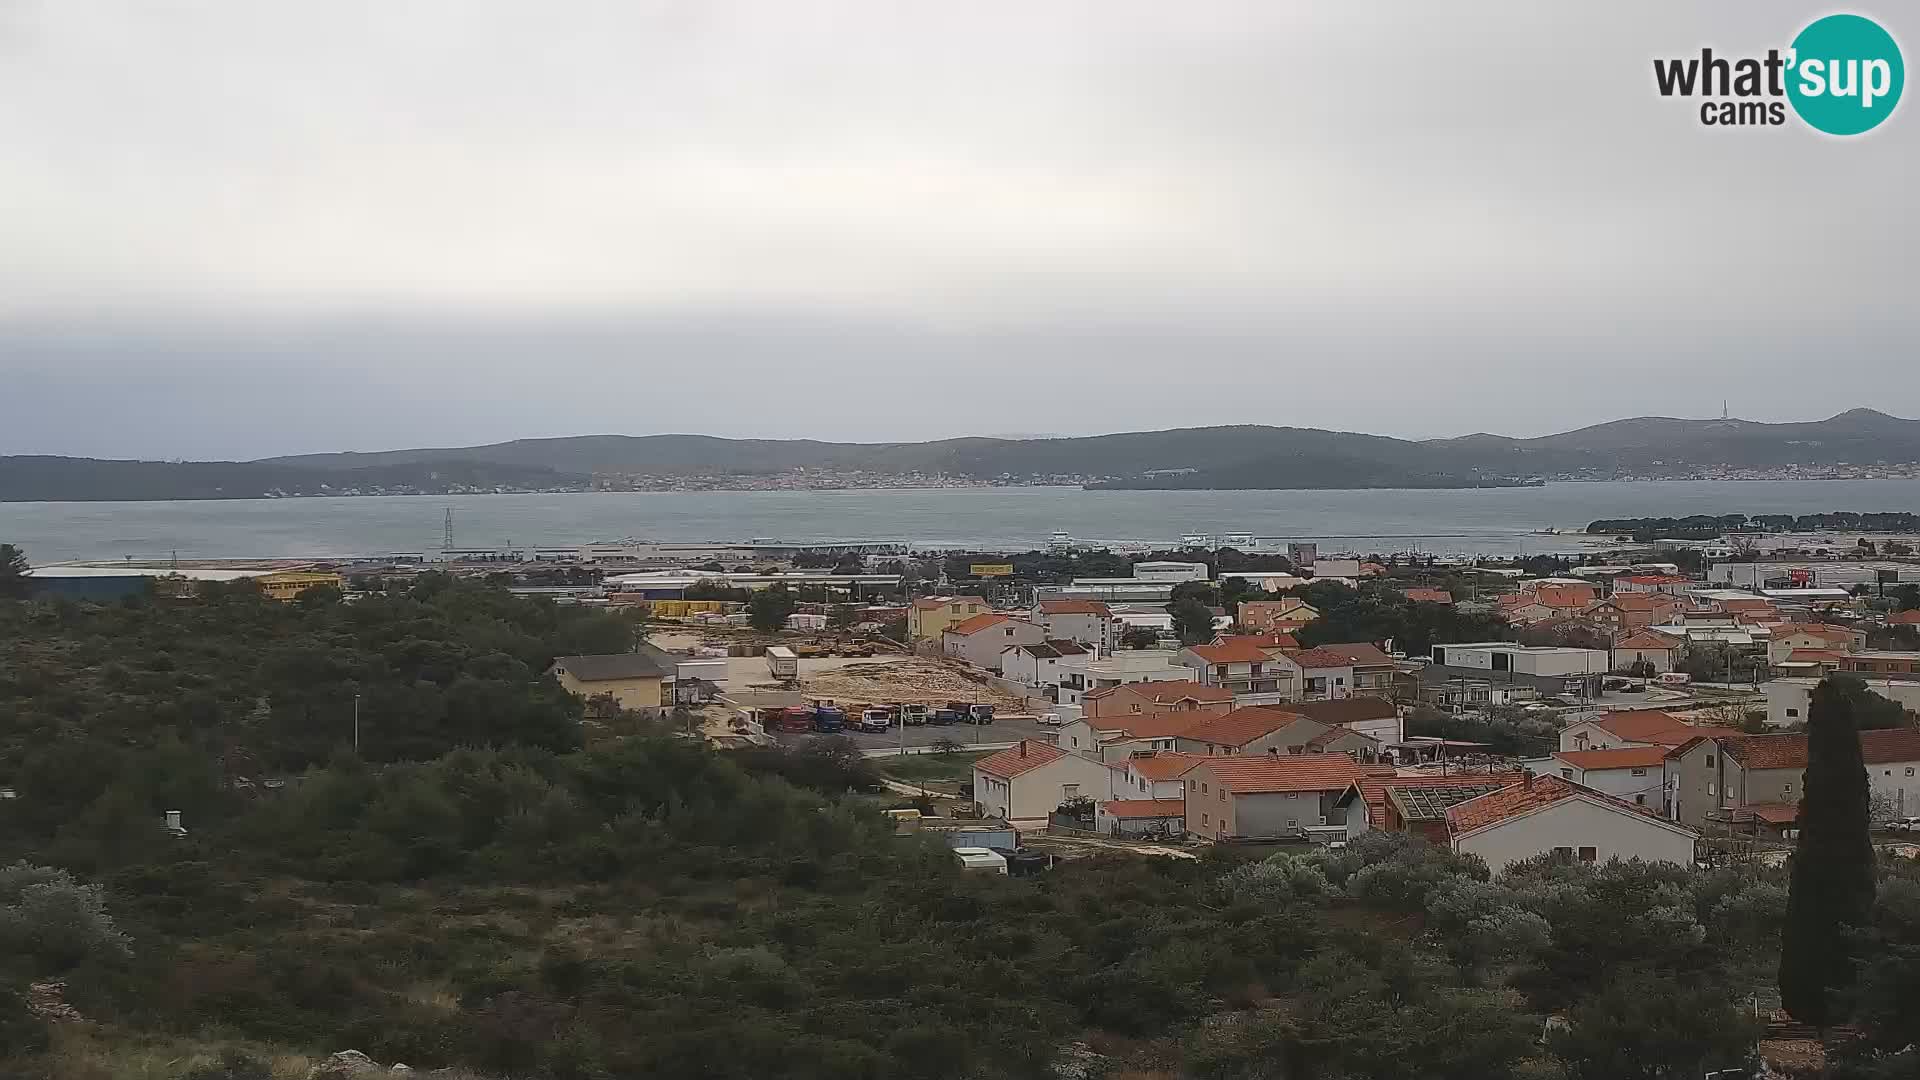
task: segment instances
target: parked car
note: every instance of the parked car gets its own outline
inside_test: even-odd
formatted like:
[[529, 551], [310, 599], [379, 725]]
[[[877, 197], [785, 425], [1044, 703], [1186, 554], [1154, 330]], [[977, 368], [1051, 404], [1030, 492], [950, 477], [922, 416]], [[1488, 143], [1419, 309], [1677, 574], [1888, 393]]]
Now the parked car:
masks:
[[1040, 714], [1037, 719], [1037, 723], [1042, 726], [1062, 726], [1062, 721], [1059, 713], [1055, 712], [1046, 712]]
[[1910, 816], [1897, 819], [1889, 823], [1888, 829], [1892, 831], [1909, 832], [1920, 831], [1920, 816]]

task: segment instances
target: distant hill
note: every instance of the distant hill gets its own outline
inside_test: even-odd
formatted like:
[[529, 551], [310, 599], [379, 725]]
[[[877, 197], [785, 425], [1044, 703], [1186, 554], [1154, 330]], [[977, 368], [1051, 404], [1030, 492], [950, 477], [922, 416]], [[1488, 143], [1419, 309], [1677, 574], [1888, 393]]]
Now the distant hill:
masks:
[[771, 476], [797, 470], [1025, 482], [1066, 478], [1102, 488], [1187, 489], [1462, 487], [1512, 484], [1529, 477], [1683, 476], [1709, 469], [1920, 463], [1920, 422], [1858, 408], [1824, 420], [1785, 424], [1641, 417], [1530, 439], [1484, 434], [1424, 441], [1306, 428], [1242, 425], [1041, 439], [964, 438], [914, 443], [838, 443], [809, 440], [741, 440], [699, 435], [598, 435], [522, 440], [479, 446], [291, 456], [248, 462], [149, 462], [40, 457], [0, 457], [0, 500], [237, 498], [261, 495], [579, 489], [599, 478], [637, 485]]
[[566, 475], [552, 469], [459, 461], [428, 464], [397, 463], [356, 469], [308, 469], [265, 462], [165, 462], [41, 456], [0, 457], [0, 502], [41, 501], [147, 501], [374, 494], [439, 494], [470, 491], [587, 489], [591, 477]]

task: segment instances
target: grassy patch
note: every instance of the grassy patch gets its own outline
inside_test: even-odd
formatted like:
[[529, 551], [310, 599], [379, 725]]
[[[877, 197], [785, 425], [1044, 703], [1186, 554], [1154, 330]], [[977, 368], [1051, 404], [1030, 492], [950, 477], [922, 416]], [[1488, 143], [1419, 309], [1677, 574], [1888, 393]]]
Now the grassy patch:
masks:
[[906, 756], [874, 759], [875, 763], [887, 777], [898, 781], [908, 783], [965, 782], [971, 779], [973, 764], [988, 755], [982, 752], [945, 754], [919, 754]]

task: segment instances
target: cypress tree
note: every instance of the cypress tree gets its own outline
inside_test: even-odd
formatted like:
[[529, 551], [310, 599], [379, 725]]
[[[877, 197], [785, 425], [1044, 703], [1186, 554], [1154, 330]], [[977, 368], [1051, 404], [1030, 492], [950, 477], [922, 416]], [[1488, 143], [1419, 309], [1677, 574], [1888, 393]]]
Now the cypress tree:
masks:
[[1870, 837], [1869, 785], [1854, 715], [1854, 696], [1835, 679], [1824, 679], [1811, 694], [1808, 725], [1808, 759], [1798, 817], [1799, 835], [1793, 857], [1790, 889], [1778, 982], [1784, 1007], [1796, 1020], [1824, 1028], [1837, 1021], [1835, 994], [1852, 983], [1856, 960], [1851, 930], [1868, 925], [1875, 892], [1874, 855]]

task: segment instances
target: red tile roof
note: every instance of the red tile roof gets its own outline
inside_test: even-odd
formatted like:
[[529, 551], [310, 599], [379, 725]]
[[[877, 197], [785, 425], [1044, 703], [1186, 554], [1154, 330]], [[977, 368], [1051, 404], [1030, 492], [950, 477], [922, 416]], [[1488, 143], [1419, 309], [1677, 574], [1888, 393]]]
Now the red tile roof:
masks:
[[1683, 576], [1669, 575], [1636, 575], [1620, 577], [1618, 581], [1647, 585], [1676, 584], [1684, 583], [1691, 580]]
[[1300, 791], [1337, 791], [1356, 784], [1364, 775], [1355, 765], [1350, 755], [1338, 753], [1319, 755], [1261, 756], [1226, 756], [1209, 759], [1196, 766], [1196, 771], [1210, 772], [1220, 786], [1235, 794], [1253, 794]]
[[1104, 689], [1087, 694], [1087, 698], [1101, 697], [1123, 690], [1134, 692], [1155, 704], [1168, 704], [1186, 699], [1192, 699], [1199, 702], [1211, 702], [1232, 701], [1233, 693], [1225, 688], [1208, 686], [1188, 680], [1158, 680], [1132, 683]]
[[1067, 756], [1067, 752], [1049, 743], [1023, 739], [1019, 744], [991, 755], [975, 763], [974, 770], [1004, 779], [1013, 778]]
[[1820, 623], [1809, 623], [1797, 624], [1789, 623], [1776, 627], [1774, 633], [1775, 639], [1792, 634], [1802, 634], [1827, 640], [1851, 641], [1859, 632], [1843, 626]]
[[969, 635], [1010, 620], [1008, 615], [988, 612], [973, 616], [947, 628], [946, 633], [964, 635]]
[[1797, 820], [1798, 805], [1794, 803], [1748, 803], [1740, 805], [1734, 809], [1750, 812], [1763, 821], [1775, 826], [1790, 826]]
[[1274, 710], [1297, 714], [1331, 726], [1348, 725], [1362, 721], [1388, 719], [1397, 716], [1397, 709], [1394, 703], [1384, 698], [1363, 695], [1345, 698], [1267, 706]]
[[1192, 711], [1170, 711], [1119, 716], [1103, 716], [1088, 718], [1087, 722], [1097, 731], [1121, 731], [1120, 739], [1162, 739], [1182, 735], [1202, 717], [1206, 715]]
[[1125, 763], [1125, 767], [1150, 781], [1170, 780], [1182, 775], [1196, 764], [1206, 759], [1207, 755], [1160, 751], [1133, 754]]
[[1444, 590], [1423, 588], [1410, 588], [1403, 590], [1403, 594], [1409, 601], [1420, 602], [1429, 602], [1450, 605], [1454, 602], [1450, 593]]
[[1659, 608], [1671, 608], [1680, 606], [1681, 600], [1669, 594], [1661, 593], [1628, 592], [1615, 594], [1604, 601], [1623, 611], [1649, 611]]
[[1892, 613], [1887, 616], [1886, 620], [1889, 625], [1913, 625], [1920, 624], [1920, 609], [1911, 610]]
[[1667, 751], [1664, 745], [1647, 746], [1623, 748], [1557, 752], [1554, 757], [1570, 765], [1586, 770], [1659, 767], [1663, 764]]
[[[1807, 736], [1802, 733], [1771, 735], [1742, 735], [1722, 737], [1718, 741], [1725, 755], [1749, 769], [1806, 768], [1808, 757]], [[1859, 735], [1863, 759], [1866, 764], [1879, 764], [1920, 761], [1920, 728], [1895, 728], [1861, 731]]]
[[1342, 657], [1346, 662], [1358, 666], [1376, 666], [1393, 664], [1393, 658], [1371, 643], [1337, 643], [1318, 646], [1312, 652], [1323, 652]]
[[1047, 615], [1083, 614], [1109, 617], [1113, 614], [1107, 604], [1096, 601], [1063, 599], [1059, 600], [1043, 600], [1038, 605], [1040, 612]]
[[1681, 643], [1677, 640], [1660, 633], [1643, 629], [1629, 635], [1613, 644], [1613, 649], [1650, 650], [1674, 650], [1681, 647]]
[[1144, 819], [1174, 817], [1184, 817], [1186, 802], [1182, 799], [1154, 799], [1150, 800], [1116, 800], [1103, 803], [1103, 809], [1108, 816], [1123, 819]]
[[1323, 647], [1316, 647], [1303, 650], [1292, 655], [1292, 659], [1303, 668], [1313, 669], [1347, 667], [1352, 666], [1352, 661], [1348, 655]]
[[1845, 654], [1827, 649], [1801, 648], [1790, 649], [1786, 662], [1826, 662], [1837, 663], [1844, 659]]
[[1657, 711], [1624, 711], [1605, 714], [1594, 722], [1603, 729], [1626, 741], [1670, 747], [1677, 747], [1697, 737], [1717, 737], [1721, 735], [1738, 734], [1733, 729], [1689, 725], [1668, 713]]
[[1221, 664], [1263, 662], [1268, 659], [1265, 649], [1244, 637], [1224, 638], [1221, 644], [1188, 646], [1188, 650], [1210, 664]]
[[1327, 747], [1344, 737], [1351, 736], [1365, 740], [1365, 743], [1377, 745], [1379, 741], [1372, 736], [1354, 729], [1335, 726], [1328, 729], [1314, 736], [1303, 745], [1310, 751], [1325, 751]]
[[1561, 777], [1548, 775], [1537, 777], [1455, 805], [1447, 810], [1448, 832], [1458, 835], [1486, 827], [1519, 815], [1543, 808], [1569, 798], [1585, 797], [1626, 813], [1633, 814], [1668, 825], [1647, 807], [1637, 806]]
[[1302, 717], [1271, 707], [1244, 707], [1222, 715], [1204, 717], [1182, 733], [1182, 737], [1215, 745], [1240, 747], [1266, 735], [1298, 722]]

